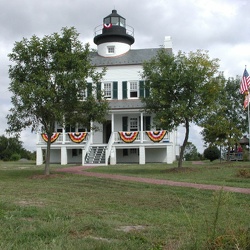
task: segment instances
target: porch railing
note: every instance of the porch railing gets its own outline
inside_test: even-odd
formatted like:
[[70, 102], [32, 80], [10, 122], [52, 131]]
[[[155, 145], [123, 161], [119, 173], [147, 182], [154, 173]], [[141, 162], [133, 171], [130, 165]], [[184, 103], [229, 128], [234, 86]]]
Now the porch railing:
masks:
[[[86, 144], [89, 139], [90, 136], [90, 132], [88, 132], [84, 140], [81, 142], [76, 143], [71, 140], [69, 136], [69, 133], [59, 133], [59, 135], [57, 139], [52, 143], [55, 144]], [[37, 143], [40, 144], [46, 144], [46, 142], [43, 138], [41, 133], [38, 137], [38, 139]]]
[[[150, 139], [146, 131], [140, 132], [142, 131], [138, 131], [138, 134], [136, 138], [133, 142], [134, 143], [156, 143]], [[123, 141], [119, 133], [120, 132], [114, 132], [114, 143], [127, 143]], [[167, 134], [158, 142], [165, 143], [170, 142], [170, 135], [169, 133], [165, 133]], [[128, 133], [131, 133], [131, 131], [128, 131]]]

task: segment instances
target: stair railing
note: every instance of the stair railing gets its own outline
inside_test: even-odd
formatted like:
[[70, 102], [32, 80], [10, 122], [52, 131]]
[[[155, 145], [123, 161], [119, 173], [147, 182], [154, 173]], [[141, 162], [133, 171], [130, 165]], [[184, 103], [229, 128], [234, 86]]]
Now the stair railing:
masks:
[[111, 133], [111, 136], [110, 136], [108, 144], [106, 149], [105, 160], [105, 165], [108, 165], [108, 160], [110, 156], [113, 143], [114, 143], [114, 133]]
[[87, 134], [89, 135], [88, 138], [87, 143], [86, 141], [85, 147], [82, 154], [82, 165], [84, 165], [86, 160], [87, 159], [85, 159], [90, 147], [92, 141], [93, 135], [93, 134], [94, 133], [90, 132]]

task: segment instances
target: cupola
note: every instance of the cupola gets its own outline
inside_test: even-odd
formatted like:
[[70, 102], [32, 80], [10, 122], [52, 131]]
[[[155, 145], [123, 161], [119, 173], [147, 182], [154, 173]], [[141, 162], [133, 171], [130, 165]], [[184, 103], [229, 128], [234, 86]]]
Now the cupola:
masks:
[[94, 42], [98, 48], [98, 54], [105, 57], [112, 57], [121, 55], [129, 51], [131, 46], [134, 42], [134, 29], [130, 26], [126, 25], [126, 19], [119, 15], [116, 10], [112, 10], [112, 13], [103, 19], [103, 24], [96, 27], [95, 32]]

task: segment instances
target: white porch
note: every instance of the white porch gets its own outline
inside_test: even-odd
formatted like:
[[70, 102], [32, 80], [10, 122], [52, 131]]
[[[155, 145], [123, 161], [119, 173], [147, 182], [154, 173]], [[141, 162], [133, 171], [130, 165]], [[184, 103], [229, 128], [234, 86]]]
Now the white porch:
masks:
[[[98, 131], [80, 132], [76, 127], [73, 131], [69, 131], [62, 127], [56, 126], [56, 132], [54, 134], [54, 139], [57, 138], [51, 145], [51, 163], [59, 163], [63, 165], [70, 163], [75, 163], [84, 165], [89, 164], [95, 164], [104, 165], [122, 163], [133, 163], [144, 164], [150, 162], [163, 162], [171, 164], [175, 161], [178, 154], [176, 147], [176, 131], [169, 132], [165, 131], [164, 136], [161, 136], [160, 140], [156, 139], [150, 138], [149, 133], [151, 131], [153, 137], [157, 137], [156, 129], [152, 129], [152, 116], [146, 115], [142, 111], [134, 110], [113, 110], [106, 118], [107, 122], [103, 124], [91, 124], [91, 127], [98, 127]], [[44, 161], [44, 154], [47, 144], [42, 136], [38, 133], [37, 138], [37, 165], [41, 165]], [[133, 141], [130, 140], [129, 135], [134, 136]], [[128, 135], [128, 140], [121, 138]]]

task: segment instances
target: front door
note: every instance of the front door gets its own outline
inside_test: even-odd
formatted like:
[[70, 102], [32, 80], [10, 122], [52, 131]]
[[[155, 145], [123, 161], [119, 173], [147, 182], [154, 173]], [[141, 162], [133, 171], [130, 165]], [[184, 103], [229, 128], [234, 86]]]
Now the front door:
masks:
[[107, 120], [103, 125], [103, 143], [108, 143], [111, 133], [111, 120]]

